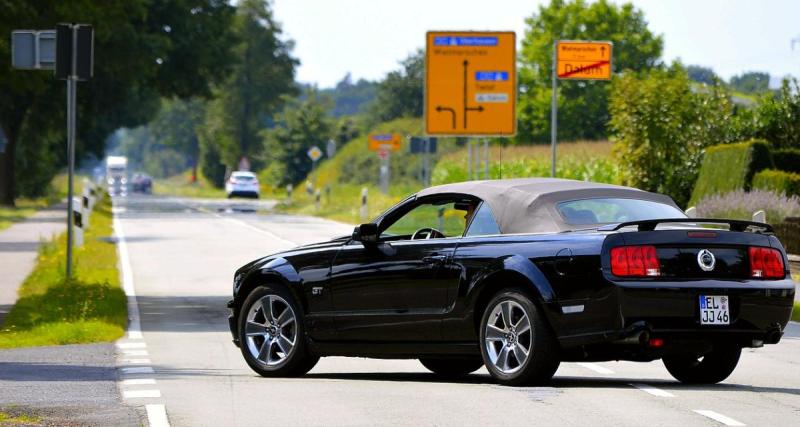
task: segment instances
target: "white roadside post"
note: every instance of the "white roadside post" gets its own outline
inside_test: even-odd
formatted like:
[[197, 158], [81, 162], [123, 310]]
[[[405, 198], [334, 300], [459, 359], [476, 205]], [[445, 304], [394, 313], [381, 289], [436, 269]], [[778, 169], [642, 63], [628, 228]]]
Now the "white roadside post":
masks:
[[363, 186], [361, 193], [361, 197], [360, 216], [362, 221], [366, 221], [368, 214], [368, 188]]
[[83, 211], [84, 213], [83, 205], [81, 197], [75, 197], [72, 204], [73, 234], [72, 232], [73, 244], [76, 248], [80, 248], [83, 244], [84, 238], [84, 222], [83, 220], [84, 216]]
[[763, 210], [757, 210], [759, 211], [754, 212], [752, 216], [753, 223], [754, 222], [766, 223], [767, 219], [766, 218], [766, 212]]
[[690, 218], [697, 218], [697, 211], [696, 207], [693, 206], [686, 209], [685, 214]]

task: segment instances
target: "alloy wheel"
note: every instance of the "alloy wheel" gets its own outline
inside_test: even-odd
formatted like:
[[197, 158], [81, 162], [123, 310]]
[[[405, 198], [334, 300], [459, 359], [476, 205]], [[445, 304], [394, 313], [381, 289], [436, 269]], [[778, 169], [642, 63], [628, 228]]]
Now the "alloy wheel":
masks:
[[270, 294], [253, 303], [248, 312], [245, 327], [246, 344], [251, 356], [260, 363], [269, 367], [277, 367], [286, 361], [296, 346], [297, 340], [297, 322], [295, 313], [287, 301], [278, 295]]
[[491, 362], [497, 370], [505, 374], [511, 374], [522, 368], [530, 355], [532, 344], [532, 335], [530, 317], [521, 304], [511, 300], [503, 300], [496, 304], [488, 317], [485, 327], [485, 348]]

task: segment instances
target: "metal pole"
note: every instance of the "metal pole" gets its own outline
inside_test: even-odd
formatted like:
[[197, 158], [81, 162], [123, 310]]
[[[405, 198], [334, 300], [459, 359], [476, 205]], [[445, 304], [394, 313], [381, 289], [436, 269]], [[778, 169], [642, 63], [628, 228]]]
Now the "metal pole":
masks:
[[487, 139], [484, 139], [484, 147], [485, 153], [484, 157], [485, 163], [485, 179], [490, 179], [490, 162], [489, 158], [490, 154], [489, 147], [490, 149], [488, 137]]
[[74, 214], [74, 201], [73, 203], [74, 192], [73, 188], [75, 155], [76, 97], [77, 78], [76, 73], [77, 51], [77, 34], [76, 27], [72, 26], [71, 73], [67, 80], [67, 131], [68, 171], [67, 241], [66, 280], [69, 282], [72, 278], [72, 254], [74, 234], [73, 230]]
[[475, 163], [474, 165], [475, 179], [481, 179], [481, 166], [480, 168], [481, 162], [481, 151], [480, 140], [474, 141], [475, 145]]
[[468, 180], [472, 180], [472, 141], [468, 139], [467, 141], [468, 149]]
[[552, 69], [552, 94], [551, 117], [551, 147], [552, 155], [551, 176], [556, 177], [556, 155], [557, 133], [557, 62], [556, 64], [557, 56], [557, 46], [558, 42], [554, 41], [553, 46]]
[[429, 168], [430, 148], [430, 138], [425, 138], [424, 142], [423, 167], [423, 185], [427, 187], [430, 185], [430, 172]]

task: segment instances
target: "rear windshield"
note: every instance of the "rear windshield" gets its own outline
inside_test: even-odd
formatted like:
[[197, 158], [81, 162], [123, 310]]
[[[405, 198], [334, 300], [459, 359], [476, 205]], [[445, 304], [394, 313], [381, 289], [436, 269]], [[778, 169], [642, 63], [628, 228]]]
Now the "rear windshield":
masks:
[[255, 180], [255, 177], [251, 175], [234, 175], [234, 178], [241, 181], [251, 181]]
[[687, 218], [681, 210], [669, 205], [652, 201], [621, 198], [593, 198], [560, 202], [555, 206], [566, 223], [573, 225], [583, 225], [602, 224], [655, 219], [678, 218]]

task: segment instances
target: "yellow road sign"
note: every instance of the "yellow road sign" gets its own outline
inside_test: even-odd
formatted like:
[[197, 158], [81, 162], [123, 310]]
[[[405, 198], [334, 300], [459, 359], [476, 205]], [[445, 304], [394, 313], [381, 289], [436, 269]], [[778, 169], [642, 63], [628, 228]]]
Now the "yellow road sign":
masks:
[[308, 149], [307, 154], [310, 159], [314, 162], [315, 162], [321, 158], [323, 154], [321, 150], [316, 146], [312, 146], [312, 147]]
[[368, 149], [372, 151], [386, 150], [397, 151], [401, 148], [401, 135], [396, 133], [389, 134], [370, 134], [368, 138]]
[[426, 135], [478, 136], [513, 136], [516, 132], [516, 96], [517, 90], [516, 67], [516, 41], [515, 32], [455, 32], [438, 31], [427, 33], [426, 39], [425, 124]]
[[612, 54], [613, 43], [605, 41], [558, 41], [556, 47], [557, 75], [559, 79], [598, 80], [609, 80], [611, 76]]

